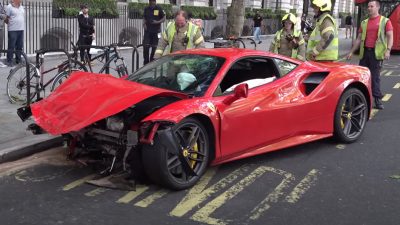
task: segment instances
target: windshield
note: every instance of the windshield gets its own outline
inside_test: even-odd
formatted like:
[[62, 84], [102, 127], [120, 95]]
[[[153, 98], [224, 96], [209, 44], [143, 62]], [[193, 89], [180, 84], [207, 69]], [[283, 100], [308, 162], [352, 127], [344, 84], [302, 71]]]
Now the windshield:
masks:
[[128, 77], [128, 80], [147, 85], [184, 93], [196, 96], [202, 96], [206, 91], [221, 67], [225, 60], [224, 58], [204, 55], [182, 54], [177, 55], [167, 55], [147, 65]]

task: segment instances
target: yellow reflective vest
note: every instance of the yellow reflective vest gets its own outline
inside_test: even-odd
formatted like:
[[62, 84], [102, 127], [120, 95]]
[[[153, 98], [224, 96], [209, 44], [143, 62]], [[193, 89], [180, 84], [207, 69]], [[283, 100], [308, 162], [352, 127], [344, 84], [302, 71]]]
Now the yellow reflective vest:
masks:
[[[164, 40], [168, 40], [168, 44], [167, 49], [163, 52], [167, 54], [171, 52], [172, 44], [172, 43], [174, 40], [174, 36], [176, 33], [176, 31], [175, 22], [169, 22], [165, 30], [162, 35], [163, 35]], [[186, 46], [186, 49], [192, 49], [195, 44], [193, 39], [199, 27], [190, 22], [188, 22], [188, 29], [187, 34], [188, 42]]]
[[[279, 50], [280, 46], [281, 37], [283, 30], [283, 28], [276, 33], [274, 43], [274, 48], [273, 52], [277, 54], [279, 54]], [[304, 60], [302, 56], [298, 57], [298, 48], [293, 48], [291, 52], [291, 57], [296, 59], [297, 58], [301, 59], [299, 60]], [[299, 38], [301, 33], [300, 31], [296, 30], [294, 30], [293, 35], [294, 37]], [[304, 39], [302, 39], [298, 44], [300, 45], [305, 44]]]
[[[336, 27], [336, 23], [334, 19], [329, 13], [326, 13], [317, 21], [315, 29], [312, 32], [309, 38], [307, 48], [307, 56], [311, 55], [313, 53], [314, 49], [318, 44], [322, 38], [322, 34], [323, 34], [328, 31], [332, 31], [334, 36], [334, 38], [331, 42], [326, 48], [319, 52], [320, 53], [316, 56], [315, 60], [320, 61], [329, 60], [338, 60], [339, 52], [339, 48], [338, 31]], [[333, 23], [335, 27], [328, 27], [321, 31], [320, 30], [321, 25], [325, 19], [325, 18], [329, 18]]]
[[[375, 46], [375, 56], [377, 60], [382, 60], [384, 59], [384, 55], [387, 49], [387, 44], [386, 33], [385, 31], [386, 25], [389, 19], [383, 16], [380, 16], [380, 20], [379, 25], [378, 34]], [[364, 48], [366, 36], [367, 27], [369, 19], [370, 18], [366, 19], [361, 22], [362, 33], [361, 37], [360, 54], [360, 58], [363, 58], [364, 52]]]

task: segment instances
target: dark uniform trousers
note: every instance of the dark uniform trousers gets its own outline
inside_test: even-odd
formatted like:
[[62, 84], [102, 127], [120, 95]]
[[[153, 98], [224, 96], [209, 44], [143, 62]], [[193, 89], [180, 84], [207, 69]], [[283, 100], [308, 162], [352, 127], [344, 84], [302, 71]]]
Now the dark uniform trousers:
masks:
[[359, 65], [362, 66], [369, 68], [370, 72], [371, 72], [372, 90], [372, 94], [374, 98], [376, 98], [381, 99], [383, 96], [380, 89], [380, 71], [382, 67], [383, 61], [384, 60], [377, 60], [375, 56], [375, 49], [373, 48], [366, 48], [365, 46], [364, 51], [364, 55], [362, 59], [360, 60]]
[[[158, 32], [150, 32], [146, 31], [144, 32], [143, 43], [143, 49], [144, 65], [154, 60], [154, 56], [158, 43]], [[149, 57], [149, 51], [151, 47], [151, 52]]]

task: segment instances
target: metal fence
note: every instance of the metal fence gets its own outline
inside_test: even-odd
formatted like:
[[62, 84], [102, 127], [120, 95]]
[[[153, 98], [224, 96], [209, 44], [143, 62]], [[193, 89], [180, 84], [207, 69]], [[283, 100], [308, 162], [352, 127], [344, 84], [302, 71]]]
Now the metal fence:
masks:
[[[77, 17], [62, 17], [58, 16], [51, 2], [31, 2], [27, 1], [22, 4], [25, 9], [24, 51], [29, 54], [33, 54], [35, 50], [43, 48], [62, 49], [71, 49], [70, 42], [77, 42], [79, 32]], [[106, 45], [108, 44], [122, 42], [122, 40], [129, 41], [135, 45], [142, 42], [142, 35], [143, 31], [142, 24], [142, 19], [132, 19], [128, 18], [129, 12], [127, 5], [118, 5], [119, 18], [95, 18], [95, 25], [97, 45]], [[6, 34], [3, 42], [7, 43], [8, 39]], [[5, 26], [5, 35], [7, 32], [7, 26]], [[3, 5], [9, 4], [5, 0]]]
[[[33, 54], [35, 50], [44, 48], [53, 49], [64, 49], [71, 50], [70, 41], [77, 43], [79, 31], [77, 17], [72, 17], [60, 16], [52, 2], [38, 2], [24, 1], [23, 5], [25, 12], [24, 51], [28, 54]], [[137, 17], [134, 12], [130, 12], [127, 5], [118, 4], [117, 8], [119, 15], [117, 18], [95, 18], [96, 42], [97, 45], [107, 45], [113, 43], [120, 43], [123, 41], [129, 41], [132, 45], [142, 44], [143, 32], [142, 19], [131, 19]], [[217, 20], [209, 21], [204, 21], [205, 31], [205, 36], [211, 36], [211, 31], [216, 27], [224, 29], [225, 24], [224, 20], [226, 17], [225, 12], [220, 12]], [[8, 40], [7, 29], [7, 25], [5, 25], [4, 32], [4, 46], [6, 49]], [[2, 0], [5, 7], [9, 1]], [[162, 25], [162, 29], [166, 27], [167, 21]], [[90, 16], [90, 8], [89, 13]]]

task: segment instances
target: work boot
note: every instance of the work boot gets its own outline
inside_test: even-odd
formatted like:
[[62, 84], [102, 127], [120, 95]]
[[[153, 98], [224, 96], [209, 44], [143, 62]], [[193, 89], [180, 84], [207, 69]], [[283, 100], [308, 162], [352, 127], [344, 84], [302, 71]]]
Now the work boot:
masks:
[[380, 110], [384, 109], [384, 107], [381, 99], [379, 98], [375, 98], [374, 100], [375, 104], [374, 108], [376, 109], [380, 109]]

